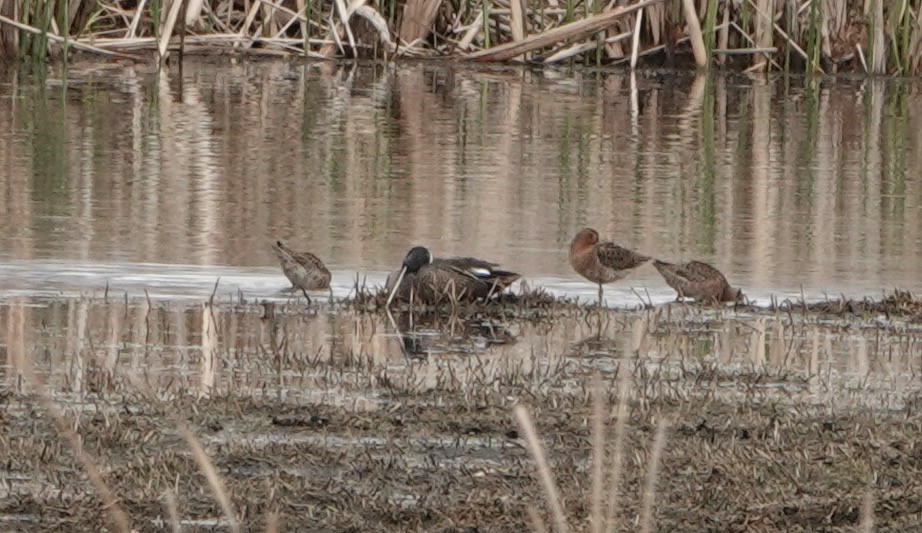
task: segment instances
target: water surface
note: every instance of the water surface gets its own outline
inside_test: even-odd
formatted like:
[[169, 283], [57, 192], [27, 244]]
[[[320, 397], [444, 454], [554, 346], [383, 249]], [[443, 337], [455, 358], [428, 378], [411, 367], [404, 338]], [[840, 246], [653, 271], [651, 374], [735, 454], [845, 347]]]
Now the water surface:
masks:
[[[570, 238], [586, 224], [624, 245], [666, 260], [702, 259], [715, 263], [752, 298], [880, 295], [885, 289], [922, 287], [922, 194], [918, 170], [922, 146], [922, 107], [917, 84], [889, 81], [786, 81], [782, 79], [615, 72], [593, 75], [423, 64], [383, 66], [190, 60], [180, 81], [176, 69], [158, 74], [146, 66], [76, 65], [66, 74], [52, 70], [44, 80], [7, 73], [0, 84], [0, 179], [0, 295], [120, 290], [157, 297], [202, 299], [221, 276], [220, 291], [270, 298], [286, 287], [269, 244], [278, 237], [321, 256], [334, 270], [334, 296], [347, 296], [357, 273], [379, 284], [413, 244], [426, 244], [438, 255], [473, 255], [497, 261], [556, 293], [594, 298], [595, 288], [572, 272], [565, 255]], [[606, 291], [609, 305], [635, 305], [641, 296], [663, 303], [675, 295], [648, 265]]]

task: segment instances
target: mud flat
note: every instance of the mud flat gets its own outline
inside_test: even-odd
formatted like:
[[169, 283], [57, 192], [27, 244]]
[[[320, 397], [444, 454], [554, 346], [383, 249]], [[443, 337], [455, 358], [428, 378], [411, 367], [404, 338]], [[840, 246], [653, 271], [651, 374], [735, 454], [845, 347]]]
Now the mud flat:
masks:
[[[118, 510], [135, 530], [228, 530], [228, 513], [246, 530], [389, 531], [520, 531], [534, 527], [528, 511], [550, 524], [554, 520], [514, 407], [524, 405], [536, 425], [571, 529], [590, 530], [593, 501], [593, 378], [599, 376], [605, 408], [603, 509], [613, 493], [616, 530], [638, 530], [646, 522], [656, 530], [782, 531], [853, 530], [861, 524], [902, 531], [922, 520], [919, 391], [920, 345], [919, 304], [911, 295], [895, 293], [883, 301], [718, 309], [679, 304], [632, 310], [595, 309], [540, 297], [479, 311], [385, 314], [372, 299], [344, 304], [265, 303], [224, 300], [210, 304], [107, 298], [8, 299], [0, 304], [5, 334], [0, 353], [0, 439], [5, 458], [0, 467], [0, 519], [5, 530], [119, 530]], [[227, 507], [220, 504], [189, 439], [201, 445], [217, 474]], [[109, 502], [86, 472], [94, 468], [115, 501]], [[612, 455], [619, 448], [622, 467], [612, 483]], [[659, 456], [657, 475], [648, 478], [653, 454]], [[624, 417], [618, 422], [620, 391], [625, 391]]]

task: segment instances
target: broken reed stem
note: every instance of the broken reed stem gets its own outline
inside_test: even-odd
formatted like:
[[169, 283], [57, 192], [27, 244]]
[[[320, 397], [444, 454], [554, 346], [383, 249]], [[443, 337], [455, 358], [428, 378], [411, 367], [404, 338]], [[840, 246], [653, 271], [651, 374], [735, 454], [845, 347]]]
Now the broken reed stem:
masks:
[[546, 525], [537, 510], [533, 505], [526, 505], [526, 511], [534, 533], [550, 533]]
[[538, 471], [554, 521], [556, 533], [567, 533], [569, 529], [556, 484], [544, 453], [543, 447], [527, 410], [522, 405], [518, 405], [513, 409], [516, 419], [526, 438], [529, 450], [537, 465]]
[[605, 520], [608, 525], [607, 529], [608, 533], [614, 533], [617, 524], [616, 511], [619, 500], [619, 496], [624, 444], [627, 425], [627, 407], [631, 384], [631, 371], [628, 367], [629, 359], [624, 359], [619, 366], [618, 402], [614, 410], [615, 422], [613, 431], [614, 445], [612, 452], [608, 491], [609, 497]]
[[664, 417], [659, 420], [654, 438], [649, 462], [647, 475], [645, 480], [643, 492], [642, 510], [640, 523], [641, 525], [640, 533], [648, 533], [652, 530], [653, 518], [653, 506], [655, 498], [655, 488], [658, 477], [662, 454], [667, 438], [666, 431], [671, 423]]
[[278, 511], [272, 511], [267, 514], [267, 518], [265, 530], [266, 533], [278, 533], [279, 530], [280, 518]]
[[592, 533], [602, 533], [604, 527], [603, 500], [604, 480], [603, 475], [605, 455], [605, 394], [600, 376], [596, 374], [593, 379], [591, 388], [592, 400], [592, 410], [591, 443], [593, 456], [592, 461], [592, 486], [590, 516]]
[[180, 433], [186, 441], [190, 448], [194, 457], [200, 468], [205, 475], [211, 489], [225, 516], [229, 523], [230, 530], [234, 533], [239, 533], [241, 530], [222, 481], [209, 457], [197, 439], [183, 422], [177, 419], [176, 424]]
[[170, 523], [173, 533], [180, 533], [182, 529], [181, 526], [180, 518], [177, 501], [175, 496], [171, 491], [167, 491], [164, 496], [166, 503], [167, 510], [169, 515]]
[[663, 450], [666, 446], [666, 430], [669, 429], [669, 421], [665, 417], [660, 419], [659, 424], [656, 425], [656, 433], [653, 437], [653, 447], [650, 453], [650, 463], [647, 467], [647, 476], [643, 488], [643, 505], [640, 516], [640, 529], [641, 533], [649, 533], [653, 528], [653, 502], [656, 498], [656, 481], [659, 476], [659, 468], [663, 454]]
[[860, 531], [863, 533], [873, 533], [875, 530], [875, 521], [874, 512], [875, 498], [872, 491], [868, 490], [864, 496], [860, 510]]

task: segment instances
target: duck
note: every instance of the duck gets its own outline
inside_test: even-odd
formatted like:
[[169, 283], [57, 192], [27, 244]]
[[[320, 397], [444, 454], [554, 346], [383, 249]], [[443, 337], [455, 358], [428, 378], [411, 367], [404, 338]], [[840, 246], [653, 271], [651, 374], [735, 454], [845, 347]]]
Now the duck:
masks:
[[409, 250], [404, 259], [400, 270], [389, 275], [386, 287], [389, 293], [386, 305], [388, 308], [394, 299], [405, 301], [415, 300], [425, 304], [433, 305], [445, 301], [462, 301], [471, 302], [490, 299], [494, 295], [500, 293], [521, 277], [519, 273], [498, 269], [498, 264], [470, 257], [436, 258], [425, 246], [415, 246]]
[[695, 260], [677, 264], [667, 262], [655, 259], [653, 263], [668, 285], [677, 291], [677, 301], [687, 296], [697, 301], [726, 302], [741, 302], [745, 299], [741, 289], [731, 287], [725, 277], [717, 268], [710, 264]]
[[651, 257], [636, 252], [609, 241], [600, 241], [599, 233], [591, 228], [582, 228], [571, 241], [569, 253], [569, 261], [574, 270], [585, 278], [598, 285], [599, 306], [603, 304], [603, 284], [609, 283], [622, 279], [638, 267], [649, 261]]
[[313, 291], [330, 289], [331, 273], [320, 259], [314, 254], [307, 252], [296, 252], [285, 246], [282, 241], [278, 240], [272, 246], [280, 261], [283, 273], [293, 285], [292, 289], [300, 289], [310, 304], [310, 300], [307, 291]]

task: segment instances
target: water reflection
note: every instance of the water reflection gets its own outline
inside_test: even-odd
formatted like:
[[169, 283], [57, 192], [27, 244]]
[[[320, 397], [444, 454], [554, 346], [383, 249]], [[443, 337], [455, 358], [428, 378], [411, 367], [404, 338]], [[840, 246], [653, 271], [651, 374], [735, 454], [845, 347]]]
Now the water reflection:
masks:
[[857, 319], [830, 321], [808, 317], [791, 322], [786, 315], [744, 316], [680, 305], [634, 312], [586, 311], [563, 312], [551, 318], [526, 320], [479, 316], [466, 318], [402, 313], [391, 320], [385, 313], [306, 313], [302, 307], [287, 304], [224, 302], [201, 305], [74, 298], [50, 300], [19, 299], [0, 305], [5, 335], [0, 388], [23, 390], [23, 377], [30, 367], [38, 371], [55, 398], [66, 398], [78, 405], [89, 397], [114, 399], [142, 395], [163, 400], [188, 395], [276, 396], [288, 402], [313, 401], [351, 405], [359, 402], [388, 403], [392, 390], [433, 391], [512, 386], [554, 378], [579, 388], [595, 370], [613, 376], [621, 362], [636, 359], [659, 379], [650, 382], [669, 395], [701, 385], [719, 386], [721, 395], [778, 395], [810, 403], [898, 408], [919, 387], [908, 378], [919, 364], [919, 330], [903, 324], [866, 324]]
[[[0, 120], [12, 126], [0, 133], [0, 183], [5, 209], [0, 211], [0, 265], [5, 271], [0, 292], [73, 289], [41, 274], [44, 261], [53, 260], [91, 271], [76, 287], [100, 290], [114, 270], [142, 275], [137, 286], [170, 284], [160, 276], [186, 276], [194, 265], [228, 269], [251, 294], [284, 287], [268, 243], [279, 237], [318, 254], [335, 270], [334, 291], [348, 292], [355, 271], [383, 274], [398, 265], [409, 244], [424, 243], [441, 255], [471, 254], [500, 262], [557, 291], [591, 296], [592, 288], [571, 271], [564, 252], [572, 235], [585, 224], [641, 252], [669, 259], [697, 258], [713, 262], [750, 295], [874, 295], [894, 287], [919, 288], [922, 235], [919, 175], [922, 107], [916, 85], [885, 80], [817, 82], [799, 86], [762, 78], [629, 76], [620, 73], [552, 79], [535, 72], [421, 64], [398, 67], [195, 61], [186, 64], [181, 86], [168, 71], [159, 76], [143, 67], [74, 67], [63, 80], [55, 72], [44, 82], [9, 75], [0, 87]], [[628, 287], [645, 285], [658, 300], [672, 295], [652, 268], [643, 269], [612, 293], [614, 303], [637, 303]], [[212, 286], [216, 273], [201, 281], [201, 291]], [[169, 285], [170, 294], [190, 289]]]

